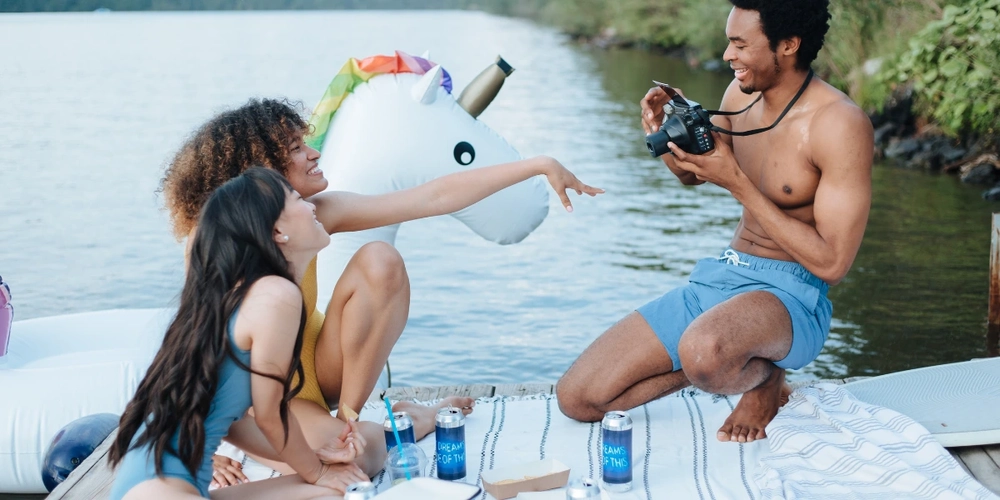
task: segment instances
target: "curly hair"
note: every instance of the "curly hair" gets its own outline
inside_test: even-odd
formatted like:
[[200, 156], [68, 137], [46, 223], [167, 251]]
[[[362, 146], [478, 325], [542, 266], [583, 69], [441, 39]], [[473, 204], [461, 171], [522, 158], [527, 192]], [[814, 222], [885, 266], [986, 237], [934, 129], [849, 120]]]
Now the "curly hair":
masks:
[[795, 67], [800, 70], [808, 69], [817, 56], [824, 43], [825, 36], [828, 30], [831, 17], [829, 10], [829, 0], [729, 0], [736, 8], [755, 11], [759, 13], [763, 32], [768, 39], [772, 51], [776, 51], [779, 42], [798, 36], [801, 40]]
[[239, 108], [220, 113], [196, 130], [178, 151], [166, 169], [159, 191], [165, 194], [165, 206], [169, 212], [175, 236], [180, 240], [188, 235], [197, 222], [202, 207], [216, 189], [254, 165], [272, 168], [285, 176], [289, 162], [287, 145], [299, 134], [308, 132], [308, 124], [296, 109], [302, 106], [282, 99], [253, 99]]

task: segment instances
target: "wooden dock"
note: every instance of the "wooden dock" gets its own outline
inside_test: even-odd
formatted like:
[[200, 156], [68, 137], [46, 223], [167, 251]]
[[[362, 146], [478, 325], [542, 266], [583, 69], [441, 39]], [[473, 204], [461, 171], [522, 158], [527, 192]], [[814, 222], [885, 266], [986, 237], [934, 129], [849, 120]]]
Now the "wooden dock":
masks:
[[[114, 431], [74, 472], [46, 498], [53, 500], [86, 500], [106, 498], [113, 480], [113, 474], [107, 465], [106, 456], [116, 434]], [[475, 398], [497, 396], [522, 396], [552, 392], [554, 386], [550, 384], [520, 384], [492, 385], [478, 384], [474, 385], [427, 387], [399, 387], [386, 390], [386, 395], [395, 400], [414, 400], [425, 401], [438, 399], [452, 395], [466, 396]], [[960, 465], [988, 489], [1000, 495], [1000, 444], [979, 446], [948, 449]], [[0, 500], [14, 500], [43, 499], [46, 495], [10, 495], [0, 494]], [[381, 390], [377, 390], [370, 396], [369, 401], [379, 402]]]

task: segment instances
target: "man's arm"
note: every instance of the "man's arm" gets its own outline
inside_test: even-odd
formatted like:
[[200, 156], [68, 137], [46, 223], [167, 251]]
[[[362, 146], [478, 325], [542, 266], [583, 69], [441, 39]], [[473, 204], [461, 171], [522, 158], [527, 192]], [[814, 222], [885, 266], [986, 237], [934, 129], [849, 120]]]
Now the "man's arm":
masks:
[[[640, 101], [643, 130], [647, 135], [658, 130], [662, 124], [665, 117], [664, 108], [670, 98], [659, 86], [650, 89], [644, 98]], [[664, 154], [659, 157], [666, 167], [685, 185], [699, 185], [706, 182], [697, 178], [694, 173], [690, 171], [690, 164], [679, 160], [674, 154]], [[738, 87], [738, 81], [734, 79], [725, 92], [719, 110], [733, 110], [738, 109], [742, 94]], [[728, 130], [732, 130], [732, 123], [728, 116], [716, 115], [711, 117], [712, 124]], [[732, 147], [732, 137], [728, 135], [715, 135], [716, 140], [722, 140], [730, 147]], [[683, 92], [679, 88], [675, 90], [683, 96]]]
[[740, 169], [728, 148], [721, 147], [708, 156], [680, 155], [681, 159], [695, 163], [698, 177], [729, 189], [736, 199], [741, 202], [772, 240], [799, 263], [829, 284], [836, 284], [846, 275], [860, 247], [871, 203], [871, 170], [873, 158], [873, 133], [870, 120], [860, 109], [851, 103], [842, 100], [818, 112], [810, 126], [810, 136], [817, 139], [811, 144], [812, 162], [821, 172], [813, 207], [815, 227], [789, 216], [762, 193]]

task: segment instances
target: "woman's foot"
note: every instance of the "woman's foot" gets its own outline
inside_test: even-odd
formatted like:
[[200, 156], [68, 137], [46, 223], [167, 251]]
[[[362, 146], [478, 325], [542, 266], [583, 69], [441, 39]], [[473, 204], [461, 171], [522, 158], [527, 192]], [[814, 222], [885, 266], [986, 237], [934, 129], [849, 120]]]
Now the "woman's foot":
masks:
[[394, 412], [399, 411], [403, 411], [407, 412], [413, 421], [413, 426], [415, 434], [415, 440], [419, 440], [434, 431], [435, 427], [435, 420], [437, 413], [441, 408], [452, 407], [460, 408], [465, 416], [472, 412], [476, 400], [468, 397], [450, 396], [431, 406], [427, 406], [409, 401], [401, 401], [392, 406]]

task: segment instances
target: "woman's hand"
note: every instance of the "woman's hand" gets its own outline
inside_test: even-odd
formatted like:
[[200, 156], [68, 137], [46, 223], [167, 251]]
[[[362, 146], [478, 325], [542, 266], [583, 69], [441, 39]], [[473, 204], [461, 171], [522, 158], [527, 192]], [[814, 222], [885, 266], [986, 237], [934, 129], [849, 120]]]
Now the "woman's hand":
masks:
[[605, 192], [603, 189], [592, 187], [583, 183], [571, 172], [555, 159], [546, 157], [541, 157], [546, 161], [542, 171], [557, 194], [568, 212], [573, 212], [572, 204], [565, 190], [573, 190], [579, 195], [586, 193], [592, 197]]
[[241, 484], [249, 481], [242, 471], [242, 465], [240, 462], [223, 455], [216, 454], [212, 456], [213, 468], [213, 477], [211, 485], [220, 488]]
[[357, 465], [350, 463], [348, 464], [323, 464], [321, 473], [319, 477], [313, 484], [331, 489], [343, 495], [347, 487], [354, 483], [368, 481], [371, 479], [365, 475]]
[[328, 464], [334, 464], [338, 463], [342, 464], [353, 463], [355, 459], [363, 454], [367, 443], [363, 435], [357, 428], [357, 422], [349, 421], [344, 427], [342, 431], [338, 437], [330, 441], [320, 448], [315, 451], [321, 462]]

